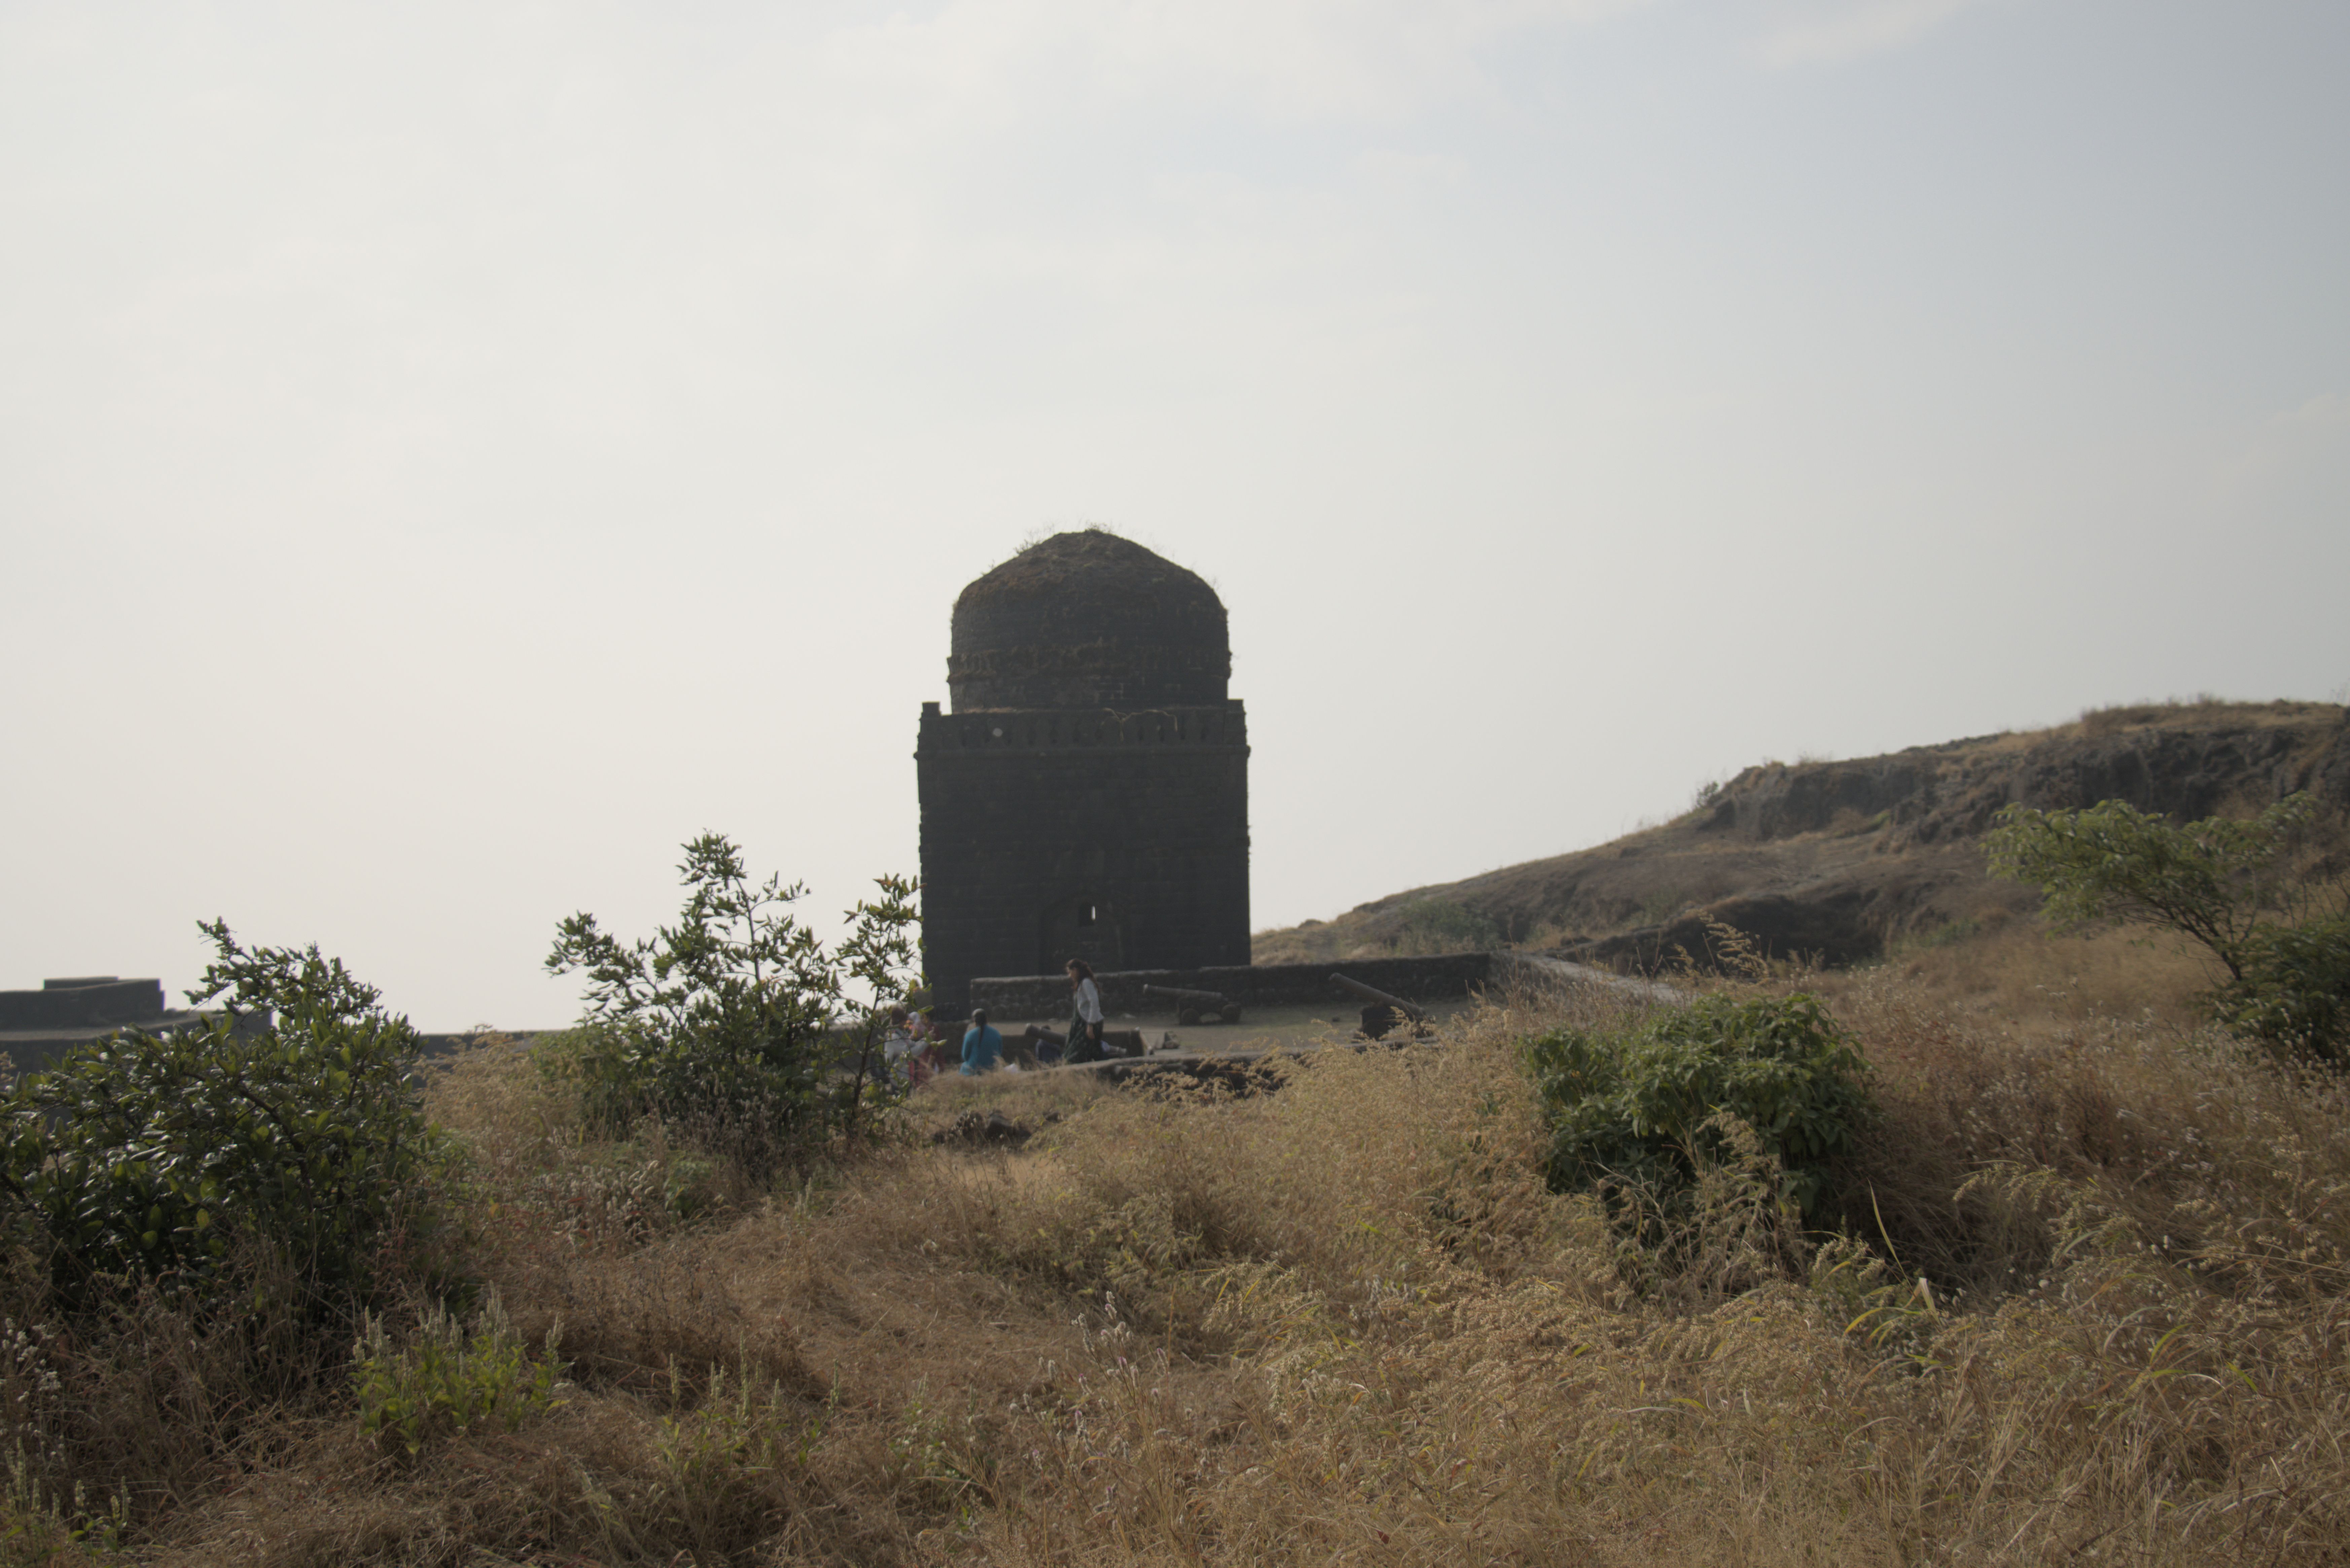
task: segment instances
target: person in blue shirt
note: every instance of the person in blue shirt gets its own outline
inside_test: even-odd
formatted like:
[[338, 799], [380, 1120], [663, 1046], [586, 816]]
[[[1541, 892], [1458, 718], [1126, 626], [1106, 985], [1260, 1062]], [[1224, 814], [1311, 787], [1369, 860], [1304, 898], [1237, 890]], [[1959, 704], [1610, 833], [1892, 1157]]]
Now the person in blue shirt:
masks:
[[992, 1070], [995, 1067], [1003, 1047], [1001, 1033], [989, 1024], [984, 1010], [975, 1010], [971, 1018], [971, 1026], [963, 1039], [961, 1075], [976, 1075]]

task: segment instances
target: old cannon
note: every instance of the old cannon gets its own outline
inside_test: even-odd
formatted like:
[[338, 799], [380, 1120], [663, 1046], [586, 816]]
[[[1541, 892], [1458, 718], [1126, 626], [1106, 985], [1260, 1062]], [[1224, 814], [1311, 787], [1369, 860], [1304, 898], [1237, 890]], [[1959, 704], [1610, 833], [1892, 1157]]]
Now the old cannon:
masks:
[[1240, 1022], [1242, 1010], [1240, 1004], [1217, 992], [1144, 984], [1141, 988], [1144, 994], [1170, 999], [1176, 1003], [1178, 1025], [1193, 1025], [1210, 1022], [1233, 1023]]
[[1367, 1004], [1360, 1010], [1360, 1025], [1363, 1034], [1371, 1040], [1380, 1039], [1398, 1025], [1409, 1022], [1415, 1035], [1425, 1033], [1426, 1011], [1412, 1003], [1344, 975], [1336, 973], [1330, 977], [1333, 983], [1364, 1000]]

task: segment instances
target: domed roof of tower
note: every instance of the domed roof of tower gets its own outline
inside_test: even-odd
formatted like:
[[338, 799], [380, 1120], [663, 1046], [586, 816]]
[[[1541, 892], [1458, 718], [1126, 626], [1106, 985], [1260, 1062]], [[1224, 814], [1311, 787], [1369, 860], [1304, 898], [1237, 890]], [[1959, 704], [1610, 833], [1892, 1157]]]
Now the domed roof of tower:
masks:
[[1215, 592], [1199, 576], [1132, 542], [1098, 529], [1053, 535], [972, 582], [957, 598], [952, 616], [949, 678], [952, 711], [1107, 707], [1129, 711], [1153, 707], [1221, 704], [1227, 700], [1230, 663], [1226, 613]]

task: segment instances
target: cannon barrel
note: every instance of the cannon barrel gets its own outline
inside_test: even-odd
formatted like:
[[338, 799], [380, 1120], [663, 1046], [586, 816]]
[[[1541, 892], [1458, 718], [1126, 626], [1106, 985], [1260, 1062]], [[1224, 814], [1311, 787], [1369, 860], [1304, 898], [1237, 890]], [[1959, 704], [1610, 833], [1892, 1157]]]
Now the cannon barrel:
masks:
[[1140, 989], [1146, 994], [1207, 1004], [1220, 1010], [1229, 1009], [1233, 1004], [1221, 993], [1211, 992], [1144, 984]]
[[1427, 1016], [1424, 1010], [1408, 1002], [1342, 974], [1335, 973], [1329, 978], [1333, 983], [1368, 1002], [1394, 1009], [1415, 1023], [1423, 1022]]

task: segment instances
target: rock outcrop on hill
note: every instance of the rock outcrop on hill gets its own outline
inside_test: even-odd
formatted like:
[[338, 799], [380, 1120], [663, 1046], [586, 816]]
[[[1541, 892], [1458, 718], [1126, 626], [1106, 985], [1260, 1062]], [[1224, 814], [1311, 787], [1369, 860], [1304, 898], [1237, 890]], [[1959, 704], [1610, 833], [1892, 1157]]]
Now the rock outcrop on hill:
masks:
[[1965, 922], [1991, 925], [2036, 906], [2036, 889], [1988, 877], [1981, 839], [2004, 805], [2070, 808], [2115, 798], [2182, 820], [2256, 809], [2301, 790], [2338, 812], [2350, 811], [2350, 710], [2331, 703], [2195, 703], [2105, 710], [2057, 729], [1976, 737], [1862, 760], [1751, 766], [1673, 822], [1598, 846], [1374, 901], [1327, 923], [1258, 935], [1256, 962], [1296, 961], [1408, 945], [1417, 911], [1458, 905], [1512, 941], [1585, 961], [1646, 970], [1688, 953], [1705, 956], [1715, 922], [1746, 932], [1774, 955], [1810, 954], [1835, 964], [1877, 956], [1889, 942]]

